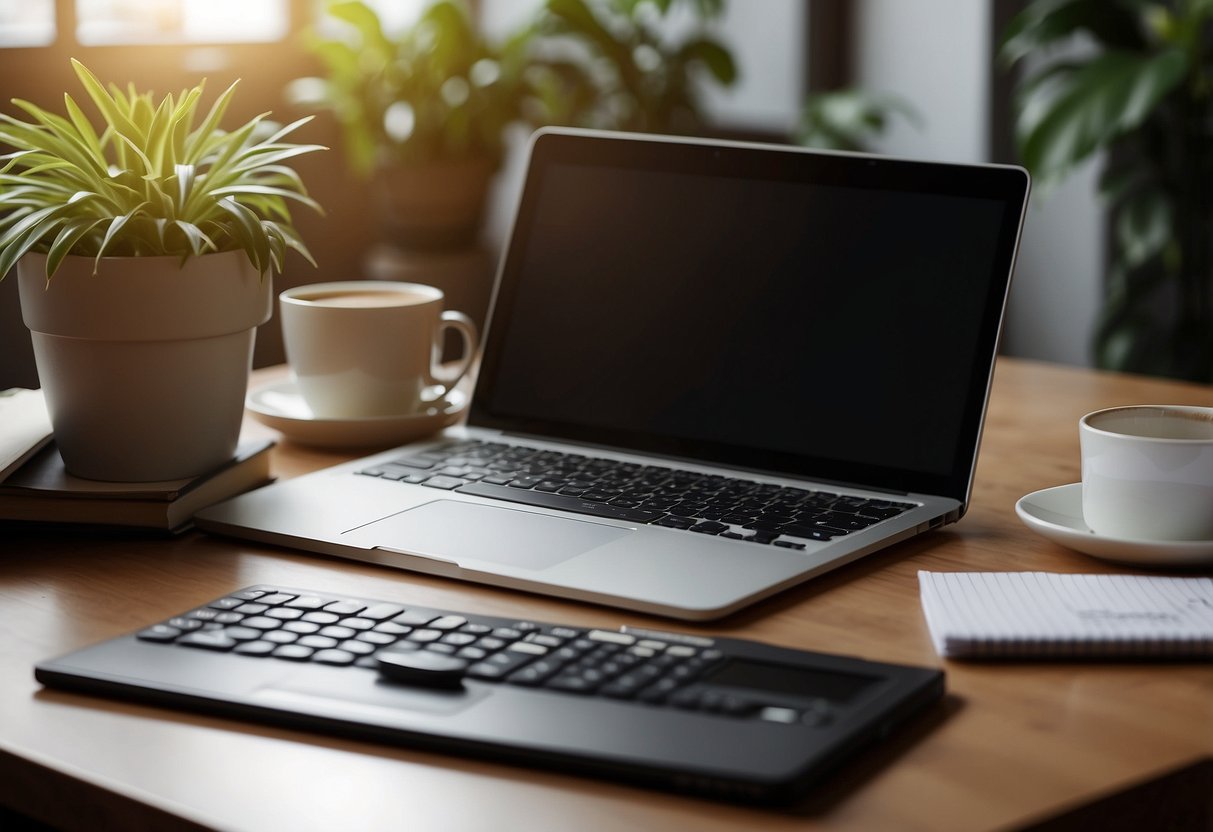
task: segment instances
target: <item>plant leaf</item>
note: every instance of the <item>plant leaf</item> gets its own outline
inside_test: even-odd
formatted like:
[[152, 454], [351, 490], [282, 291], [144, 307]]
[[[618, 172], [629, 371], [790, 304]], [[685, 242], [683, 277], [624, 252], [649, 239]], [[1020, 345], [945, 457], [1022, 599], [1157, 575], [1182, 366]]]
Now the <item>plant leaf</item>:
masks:
[[1047, 179], [1062, 174], [1103, 146], [1139, 126], [1164, 97], [1182, 81], [1188, 69], [1187, 55], [1178, 49], [1167, 49], [1157, 54], [1144, 56], [1121, 52], [1107, 52], [1059, 79], [1058, 83], [1038, 88], [1035, 94], [1051, 96], [1046, 102], [1028, 101], [1022, 106], [1025, 114], [1039, 106], [1039, 119], [1022, 137], [1020, 151], [1024, 164], [1035, 174]]
[[730, 86], [735, 82], [737, 75], [736, 67], [730, 51], [723, 46], [717, 41], [704, 38], [690, 41], [681, 48], [678, 56], [680, 60], [699, 62], [706, 66], [719, 83], [725, 86]]
[[1122, 3], [1115, 0], [1056, 0], [1031, 3], [1010, 22], [999, 45], [999, 58], [1006, 65], [1010, 65], [1033, 53], [1083, 32], [1090, 34], [1098, 41], [1108, 47], [1131, 50], [1144, 48], [1145, 41], [1140, 24], [1139, 11], [1132, 3]]
[[220, 209], [227, 212], [235, 221], [233, 225], [234, 235], [239, 241], [259, 273], [264, 273], [270, 264], [269, 247], [257, 215], [231, 197], [224, 197], [216, 203]]
[[48, 279], [56, 273], [63, 258], [70, 253], [78, 242], [96, 227], [106, 221], [102, 218], [79, 217], [72, 219], [65, 223], [50, 247], [47, 258], [46, 271]]
[[1172, 238], [1172, 224], [1173, 212], [1170, 202], [1161, 190], [1155, 188], [1136, 195], [1122, 206], [1116, 221], [1117, 243], [1126, 269], [1133, 270], [1160, 253]]

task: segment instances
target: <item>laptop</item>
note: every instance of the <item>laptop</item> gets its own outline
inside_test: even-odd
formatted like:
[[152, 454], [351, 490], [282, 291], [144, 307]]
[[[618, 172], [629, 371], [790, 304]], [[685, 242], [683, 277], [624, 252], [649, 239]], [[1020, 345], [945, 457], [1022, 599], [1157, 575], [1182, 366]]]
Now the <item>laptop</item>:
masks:
[[690, 620], [712, 620], [908, 538], [959, 520], [967, 509], [1000, 329], [1027, 201], [1029, 177], [1018, 167], [927, 162], [779, 146], [566, 129], [543, 129], [532, 138], [524, 183], [499, 271], [467, 423], [432, 438], [267, 486], [202, 511], [195, 520], [206, 531], [405, 569]]

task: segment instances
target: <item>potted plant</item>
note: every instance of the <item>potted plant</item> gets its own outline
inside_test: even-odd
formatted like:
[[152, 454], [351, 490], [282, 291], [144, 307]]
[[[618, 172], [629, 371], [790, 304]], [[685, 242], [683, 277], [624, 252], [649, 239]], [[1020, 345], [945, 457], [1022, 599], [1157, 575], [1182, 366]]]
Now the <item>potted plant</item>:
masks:
[[236, 85], [221, 94], [198, 123], [203, 84], [155, 102], [151, 94], [105, 86], [80, 62], [72, 64], [104, 126], [98, 132], [71, 96], [65, 94], [66, 116], [54, 114], [25, 101], [13, 100], [32, 121], [0, 115], [0, 142], [15, 149], [0, 158], [0, 279], [17, 265], [23, 319], [31, 330], [36, 361], [57, 444], [69, 471], [86, 478], [137, 481], [172, 479], [200, 474], [232, 457], [239, 433], [256, 326], [269, 319], [272, 308], [271, 270], [281, 271], [288, 249], [312, 259], [291, 223], [288, 200], [318, 208], [286, 160], [322, 148], [282, 141], [307, 118], [276, 130], [260, 115], [232, 132], [220, 127]]
[[324, 67], [324, 77], [299, 79], [290, 86], [294, 101], [331, 110], [340, 125], [351, 169], [371, 178], [388, 235], [401, 246], [427, 248], [456, 248], [471, 243], [480, 224], [486, 190], [503, 157], [507, 129], [513, 125], [568, 124], [650, 132], [696, 133], [704, 127], [695, 72], [703, 66], [719, 84], [731, 84], [736, 72], [729, 51], [701, 30], [723, 8], [723, 0], [698, 0], [692, 5], [698, 24], [687, 37], [670, 40], [660, 24], [676, 2], [638, 3], [633, 0], [546, 0], [533, 18], [499, 44], [479, 34], [461, 1], [439, 0], [428, 7], [416, 23], [395, 36], [386, 33], [377, 14], [364, 2], [341, 0], [325, 7], [338, 26], [314, 31], [307, 42]]
[[296, 79], [288, 90], [293, 101], [330, 110], [340, 126], [348, 162], [355, 173], [371, 179], [384, 232], [394, 244], [425, 249], [454, 249], [473, 244], [480, 228], [488, 186], [503, 157], [506, 127], [523, 119], [524, 101], [531, 93], [524, 75], [524, 44], [518, 36], [498, 46], [476, 31], [462, 2], [439, 0], [428, 7], [417, 22], [398, 34], [388, 35], [375, 11], [363, 2], [345, 0], [325, 6], [333, 25], [310, 32], [306, 44], [322, 63], [324, 77]]
[[1200, 0], [1148, 4], [1131, 0], [1035, 0], [1013, 20], [1003, 38], [1000, 57], [1010, 66], [1029, 56], [1047, 55], [1050, 47], [1082, 43], [1059, 60], [1038, 62], [1018, 82], [1017, 140], [1023, 162], [1046, 189], [1099, 150], [1107, 153], [1099, 187], [1111, 218], [1111, 261], [1106, 274], [1103, 303], [1094, 338], [1096, 364], [1104, 368], [1179, 377], [1208, 382], [1213, 375], [1213, 158], [1213, 4]]
[[[567, 57], [556, 65], [565, 70], [562, 77], [574, 79], [564, 94], [569, 101], [561, 115], [569, 124], [641, 132], [692, 135], [703, 132], [705, 125], [699, 94], [703, 69], [708, 79], [727, 87], [736, 79], [736, 67], [729, 49], [706, 32], [707, 26], [723, 12], [724, 0], [658, 0], [649, 4], [630, 0], [545, 0], [529, 35], [534, 44], [549, 54], [561, 54], [560, 45], [568, 46]], [[672, 9], [681, 5], [689, 6], [693, 22], [681, 36], [672, 37], [664, 24]], [[569, 65], [579, 68], [577, 76], [567, 73]]]

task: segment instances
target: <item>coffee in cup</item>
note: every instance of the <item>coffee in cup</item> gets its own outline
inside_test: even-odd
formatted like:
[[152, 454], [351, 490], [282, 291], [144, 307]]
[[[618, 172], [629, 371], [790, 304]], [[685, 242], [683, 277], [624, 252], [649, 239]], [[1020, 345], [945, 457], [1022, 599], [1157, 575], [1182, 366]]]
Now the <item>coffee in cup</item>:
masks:
[[1213, 408], [1171, 405], [1142, 405], [1105, 409], [1088, 414], [1080, 420], [1083, 520], [1098, 535], [1144, 541], [1213, 540]]
[[[315, 416], [322, 418], [353, 418], [407, 415], [446, 395], [468, 371], [478, 346], [475, 324], [463, 313], [444, 309], [444, 296], [440, 289], [420, 284], [382, 281], [349, 281], [305, 285], [284, 291], [279, 295], [284, 347], [301, 395]], [[443, 339], [448, 328], [460, 333], [463, 343], [461, 358], [445, 372], [439, 365]]]

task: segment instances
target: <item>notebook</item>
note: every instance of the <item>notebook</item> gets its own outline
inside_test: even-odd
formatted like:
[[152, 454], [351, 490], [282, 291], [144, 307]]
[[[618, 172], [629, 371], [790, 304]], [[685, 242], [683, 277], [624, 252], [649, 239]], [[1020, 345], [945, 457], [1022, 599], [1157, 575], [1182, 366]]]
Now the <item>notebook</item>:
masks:
[[1213, 657], [1213, 578], [1023, 572], [938, 573], [919, 571], [921, 603], [939, 655], [957, 658]]
[[[197, 523], [210, 531], [395, 567], [693, 620], [714, 619], [893, 544], [959, 519], [967, 507], [1001, 321], [1027, 199], [1028, 176], [1016, 167], [934, 163], [774, 146], [550, 128], [534, 136], [511, 232], [500, 266], [468, 422], [428, 442], [386, 451], [267, 487], [199, 513]], [[560, 493], [573, 486], [546, 478], [548, 462], [568, 474], [621, 466], [625, 473], [580, 494]], [[488, 481], [494, 465], [516, 465], [506, 483]], [[513, 448], [528, 461], [484, 457]], [[668, 501], [680, 483], [693, 493]]]

